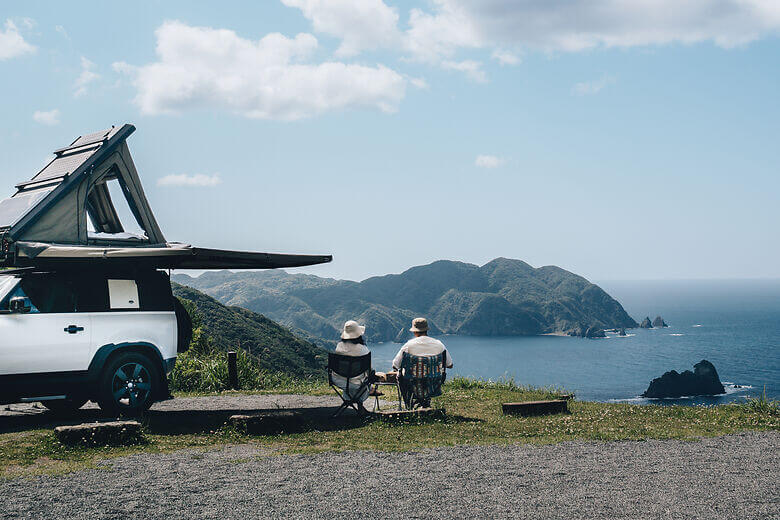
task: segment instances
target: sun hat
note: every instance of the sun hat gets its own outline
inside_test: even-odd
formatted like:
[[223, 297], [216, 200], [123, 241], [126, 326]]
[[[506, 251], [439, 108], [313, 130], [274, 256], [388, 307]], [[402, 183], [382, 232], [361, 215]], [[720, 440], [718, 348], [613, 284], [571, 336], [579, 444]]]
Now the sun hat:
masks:
[[412, 326], [410, 329], [411, 332], [428, 332], [428, 323], [426, 318], [414, 318], [412, 321]]
[[359, 325], [355, 320], [350, 320], [345, 322], [341, 336], [341, 339], [347, 340], [348, 339], [355, 339], [361, 336], [365, 333], [365, 327]]

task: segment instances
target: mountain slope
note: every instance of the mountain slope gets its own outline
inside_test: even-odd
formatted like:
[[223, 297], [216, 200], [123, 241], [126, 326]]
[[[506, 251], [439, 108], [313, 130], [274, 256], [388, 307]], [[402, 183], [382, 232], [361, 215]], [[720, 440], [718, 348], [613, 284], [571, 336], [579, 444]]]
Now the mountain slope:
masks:
[[474, 335], [532, 335], [554, 332], [566, 332], [592, 326], [603, 328], [636, 327], [636, 323], [615, 299], [584, 278], [555, 266], [535, 268], [520, 260], [498, 258], [482, 266], [452, 261], [438, 261], [427, 265], [414, 267], [402, 273], [370, 278], [362, 282], [342, 281], [280, 271], [240, 273], [220, 272], [205, 274], [195, 278], [184, 275], [174, 275], [177, 282], [200, 289], [227, 304], [240, 306], [261, 313], [296, 331], [302, 331], [320, 339], [319, 344], [330, 344], [337, 339], [340, 327], [345, 320], [354, 319], [365, 324], [369, 342], [405, 340], [411, 318], [421, 315], [428, 317], [434, 333]]
[[226, 351], [240, 347], [257, 357], [260, 367], [267, 370], [302, 377], [321, 374], [327, 358], [326, 351], [309, 342], [302, 339], [278, 324], [262, 315], [243, 308], [225, 306], [213, 298], [194, 289], [173, 283], [172, 287], [175, 296], [192, 303], [204, 328], [213, 339], [217, 347]]

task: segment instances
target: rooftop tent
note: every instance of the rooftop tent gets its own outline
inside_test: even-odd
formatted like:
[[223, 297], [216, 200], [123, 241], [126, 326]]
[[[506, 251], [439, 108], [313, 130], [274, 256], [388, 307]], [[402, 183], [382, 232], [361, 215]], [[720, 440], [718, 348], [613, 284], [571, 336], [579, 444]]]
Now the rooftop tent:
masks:
[[[0, 229], [7, 227], [7, 237], [16, 242], [27, 241], [77, 245], [129, 243], [142, 244], [164, 244], [165, 240], [149, 206], [125, 141], [135, 129], [131, 124], [76, 138], [69, 146], [54, 151], [55, 157], [30, 180], [16, 185], [17, 191], [11, 198], [0, 202]], [[143, 233], [138, 235], [126, 233], [117, 213], [115, 202], [125, 202]], [[118, 184], [123, 201], [114, 201], [108, 188], [111, 182]]]
[[159, 268], [227, 269], [295, 267], [328, 262], [333, 258], [326, 255], [292, 255], [227, 251], [199, 248], [183, 244], [166, 242], [147, 201], [125, 140], [136, 129], [131, 125], [125, 125], [79, 137], [69, 145], [54, 152], [55, 157], [29, 181], [18, 184], [14, 195], [0, 202], [0, 266], [50, 268], [101, 264], [107, 266], [139, 266]]

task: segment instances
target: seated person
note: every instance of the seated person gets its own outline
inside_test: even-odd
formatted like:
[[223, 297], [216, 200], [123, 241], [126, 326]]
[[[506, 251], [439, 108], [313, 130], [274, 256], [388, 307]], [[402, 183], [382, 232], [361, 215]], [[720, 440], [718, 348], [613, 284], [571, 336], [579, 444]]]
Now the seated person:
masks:
[[399, 369], [402, 361], [403, 353], [407, 351], [410, 355], [423, 356], [432, 356], [444, 352], [445, 367], [449, 369], [453, 367], [453, 361], [444, 344], [440, 341], [428, 336], [428, 321], [424, 318], [415, 318], [412, 322], [412, 326], [410, 330], [415, 337], [404, 344], [399, 351], [393, 360], [392, 365], [395, 372]]
[[[370, 352], [365, 343], [364, 337], [365, 327], [360, 325], [354, 320], [345, 322], [341, 336], [341, 340], [335, 349], [335, 353], [342, 355], [358, 357], [368, 354]], [[349, 379], [349, 393], [354, 397], [363, 381], [370, 376], [370, 372], [368, 371]], [[347, 379], [334, 373], [332, 377], [334, 384], [340, 388], [346, 390], [347, 386]], [[358, 398], [362, 402], [368, 398], [369, 389], [366, 387]]]

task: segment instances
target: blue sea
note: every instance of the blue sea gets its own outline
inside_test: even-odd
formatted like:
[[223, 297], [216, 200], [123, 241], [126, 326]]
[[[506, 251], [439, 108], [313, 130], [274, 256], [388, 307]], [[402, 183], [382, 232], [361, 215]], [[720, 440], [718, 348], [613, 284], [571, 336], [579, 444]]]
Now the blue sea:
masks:
[[[576, 393], [578, 399], [586, 400], [665, 404], [719, 404], [745, 401], [745, 397], [759, 395], [766, 389], [767, 396], [780, 400], [780, 280], [742, 280], [736, 281], [611, 281], [598, 283], [601, 287], [618, 300], [636, 321], [661, 315], [670, 327], [661, 329], [631, 329], [626, 337], [611, 335], [603, 340], [552, 336], [526, 337], [492, 337], [444, 336], [439, 338], [446, 344], [455, 361], [454, 374], [495, 380], [511, 376], [517, 383], [562, 387]], [[669, 370], [692, 370], [694, 364], [705, 358], [714, 364], [728, 392], [723, 396], [657, 400], [640, 398], [651, 380]], [[370, 345], [375, 370], [387, 370], [400, 345], [392, 343]]]

